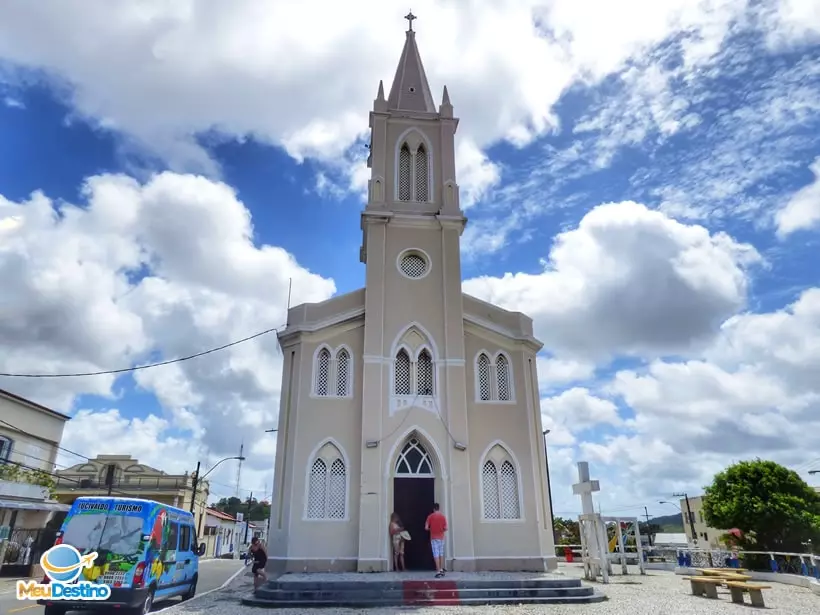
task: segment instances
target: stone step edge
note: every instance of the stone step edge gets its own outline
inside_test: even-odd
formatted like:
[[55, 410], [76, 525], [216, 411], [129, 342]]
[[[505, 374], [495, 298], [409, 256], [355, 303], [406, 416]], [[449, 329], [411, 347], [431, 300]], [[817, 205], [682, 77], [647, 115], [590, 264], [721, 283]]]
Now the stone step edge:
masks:
[[572, 597], [498, 598], [437, 599], [426, 600], [422, 599], [406, 601], [402, 600], [376, 600], [326, 601], [322, 600], [286, 601], [260, 599], [252, 596], [241, 598], [242, 605], [269, 608], [316, 608], [331, 607], [366, 608], [404, 606], [452, 606], [475, 605], [506, 605], [529, 604], [585, 604], [601, 602], [609, 599], [605, 595], [595, 591], [592, 595]]
[[[428, 592], [411, 592], [402, 593], [398, 592], [387, 594], [376, 592], [368, 592], [364, 594], [357, 592], [338, 593], [334, 592], [322, 592], [323, 595], [318, 596], [310, 595], [315, 592], [284, 592], [278, 593], [268, 592], [254, 597], [261, 600], [276, 601], [297, 601], [302, 600], [311, 601], [315, 600], [328, 601], [369, 600], [375, 599], [392, 600], [424, 600], [455, 599], [452, 592], [441, 592], [441, 595], [431, 598]], [[459, 592], [459, 599], [534, 598], [558, 598], [563, 597], [582, 598], [594, 595], [594, 591], [590, 589], [582, 591], [573, 591], [569, 593], [562, 591], [540, 590], [532, 590], [525, 594], [517, 594], [508, 590], [502, 590], [495, 592], [476, 591], [472, 592]]]
[[408, 579], [404, 581], [329, 581], [325, 583], [318, 583], [314, 581], [271, 581], [264, 585], [268, 588], [295, 591], [307, 589], [349, 589], [355, 587], [368, 587], [379, 590], [392, 589], [403, 590], [408, 582], [419, 588], [422, 583], [429, 589], [450, 589], [454, 588], [459, 589], [509, 588], [534, 589], [572, 589], [578, 587], [586, 587], [580, 579], [534, 580], [489, 579], [478, 581], [451, 581], [446, 578], [424, 580]]

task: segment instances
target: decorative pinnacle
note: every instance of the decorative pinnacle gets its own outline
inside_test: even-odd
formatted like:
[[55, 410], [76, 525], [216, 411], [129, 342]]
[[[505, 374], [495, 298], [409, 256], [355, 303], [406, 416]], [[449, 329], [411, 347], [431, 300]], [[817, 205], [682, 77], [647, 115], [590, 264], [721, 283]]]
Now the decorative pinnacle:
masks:
[[418, 18], [412, 14], [412, 9], [405, 17], [405, 19], [407, 19], [409, 23], [409, 29], [408, 31], [412, 32], [413, 30], [412, 22], [416, 19]]

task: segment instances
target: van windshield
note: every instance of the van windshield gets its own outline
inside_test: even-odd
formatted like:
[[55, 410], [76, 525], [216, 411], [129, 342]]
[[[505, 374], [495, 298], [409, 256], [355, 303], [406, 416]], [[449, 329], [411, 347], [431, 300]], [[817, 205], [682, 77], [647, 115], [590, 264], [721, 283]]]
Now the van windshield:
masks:
[[103, 551], [120, 556], [129, 556], [138, 554], [144, 521], [141, 517], [94, 512], [74, 515], [67, 524], [63, 537], [63, 542], [72, 545], [84, 554], [94, 551]]

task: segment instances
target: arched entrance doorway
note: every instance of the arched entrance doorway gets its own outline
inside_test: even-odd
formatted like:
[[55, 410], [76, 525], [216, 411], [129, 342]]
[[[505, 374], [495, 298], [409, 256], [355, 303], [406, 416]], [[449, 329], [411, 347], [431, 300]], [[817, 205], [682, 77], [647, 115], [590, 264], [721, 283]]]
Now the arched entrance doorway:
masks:
[[428, 452], [417, 436], [411, 435], [400, 452], [395, 463], [393, 484], [394, 510], [400, 517], [406, 529], [413, 539], [405, 543], [405, 564], [408, 570], [433, 570], [435, 566], [430, 545], [428, 532], [424, 528], [427, 516], [431, 513], [435, 497], [435, 480], [434, 465]]

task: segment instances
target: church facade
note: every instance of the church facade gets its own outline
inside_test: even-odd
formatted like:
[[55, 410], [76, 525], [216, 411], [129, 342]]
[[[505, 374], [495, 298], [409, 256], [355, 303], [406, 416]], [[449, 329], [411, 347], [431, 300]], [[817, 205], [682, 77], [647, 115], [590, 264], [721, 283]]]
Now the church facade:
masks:
[[543, 345], [533, 337], [532, 319], [521, 313], [507, 311], [461, 292], [460, 238], [467, 222], [459, 204], [454, 138], [458, 124], [445, 86], [441, 104], [436, 108], [419, 54], [411, 24], [388, 97], [381, 82], [370, 118], [369, 198], [360, 219], [363, 236], [360, 258], [366, 268], [366, 287], [319, 303], [293, 306], [279, 340], [284, 357], [273, 497], [268, 545], [271, 567], [285, 571], [387, 571], [393, 567], [388, 525], [391, 513], [397, 512], [413, 538], [405, 544], [407, 569], [434, 568], [424, 521], [437, 501], [449, 522], [445, 551], [447, 570], [552, 570], [556, 566], [536, 370], [536, 354]]

